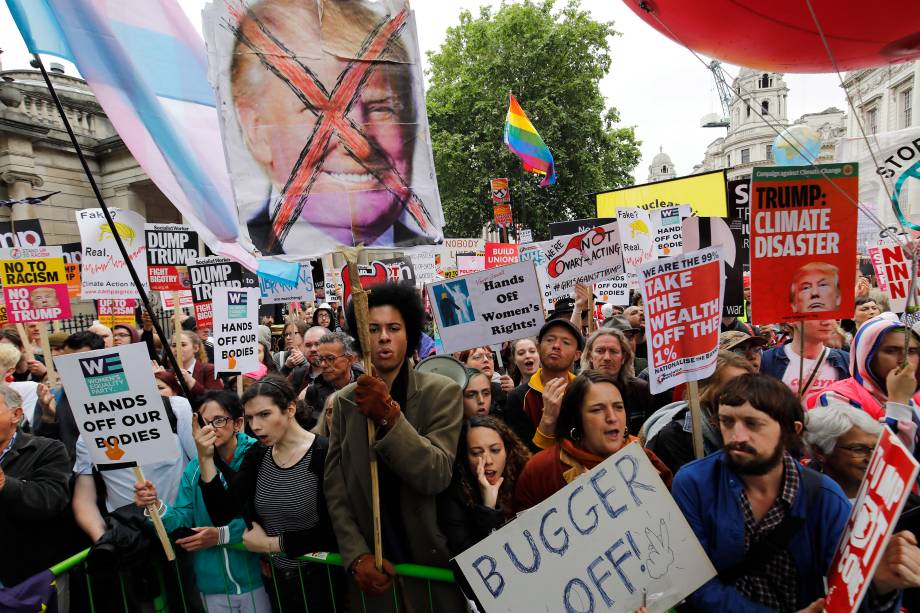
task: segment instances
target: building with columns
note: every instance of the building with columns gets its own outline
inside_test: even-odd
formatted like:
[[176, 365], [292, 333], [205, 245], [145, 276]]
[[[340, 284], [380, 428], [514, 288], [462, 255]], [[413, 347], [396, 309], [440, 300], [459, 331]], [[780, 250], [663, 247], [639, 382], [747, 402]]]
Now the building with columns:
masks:
[[[60, 191], [44, 203], [37, 205], [17, 205], [13, 211], [6, 207], [0, 207], [0, 221], [34, 218], [39, 219], [47, 242], [53, 244], [80, 241], [74, 211], [83, 208], [98, 208], [96, 200], [40, 72], [36, 70], [0, 70], [0, 199], [17, 199]], [[154, 223], [181, 222], [181, 215], [146, 175], [122, 142], [83, 79], [64, 74], [60, 64], [51, 63], [49, 74], [71, 124], [108, 206], [135, 211]]]

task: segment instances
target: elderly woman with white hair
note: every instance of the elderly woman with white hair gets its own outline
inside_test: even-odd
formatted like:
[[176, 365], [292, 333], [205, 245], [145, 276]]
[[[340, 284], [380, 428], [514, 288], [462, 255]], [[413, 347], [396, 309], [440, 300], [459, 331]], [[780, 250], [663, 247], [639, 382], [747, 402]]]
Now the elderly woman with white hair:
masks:
[[856, 497], [875, 447], [884, 425], [874, 419], [866, 412], [846, 404], [838, 402], [832, 402], [826, 406], [819, 407], [807, 412], [804, 438], [815, 461], [811, 466], [819, 470], [837, 482], [851, 501]]

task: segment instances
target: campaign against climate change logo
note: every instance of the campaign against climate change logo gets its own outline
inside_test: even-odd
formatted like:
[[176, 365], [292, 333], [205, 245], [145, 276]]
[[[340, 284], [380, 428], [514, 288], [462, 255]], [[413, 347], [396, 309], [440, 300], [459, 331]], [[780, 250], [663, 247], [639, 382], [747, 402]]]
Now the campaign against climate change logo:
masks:
[[212, 298], [214, 324], [213, 329], [215, 347], [214, 356], [216, 373], [243, 373], [255, 371], [259, 366], [257, 331], [258, 322], [259, 292], [258, 288], [242, 288], [218, 287], [213, 289]]
[[54, 356], [54, 361], [72, 409], [79, 433], [95, 465], [141, 465], [173, 460], [178, 457], [179, 450], [153, 376], [146, 345], [141, 342], [123, 346], [69, 355]]
[[13, 323], [42, 322], [71, 318], [71, 309], [68, 291], [67, 278], [60, 246], [47, 247], [0, 249], [0, 269], [2, 269], [2, 285], [8, 320]]

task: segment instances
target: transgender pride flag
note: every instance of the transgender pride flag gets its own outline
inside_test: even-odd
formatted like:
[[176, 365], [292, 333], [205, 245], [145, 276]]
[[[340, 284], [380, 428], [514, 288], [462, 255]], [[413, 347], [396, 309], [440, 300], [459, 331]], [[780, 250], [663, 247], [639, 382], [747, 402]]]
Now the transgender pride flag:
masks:
[[149, 177], [217, 253], [231, 257], [255, 270], [255, 259], [239, 241], [238, 220], [225, 161], [214, 94], [210, 87], [204, 44], [175, 0], [6, 0], [30, 51], [58, 56], [74, 63], [89, 85], [123, 141]]

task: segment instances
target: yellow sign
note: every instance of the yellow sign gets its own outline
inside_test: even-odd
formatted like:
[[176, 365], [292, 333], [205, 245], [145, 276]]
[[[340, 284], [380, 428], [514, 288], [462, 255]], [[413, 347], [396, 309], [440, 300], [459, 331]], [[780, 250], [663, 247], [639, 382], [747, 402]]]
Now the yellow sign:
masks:
[[629, 187], [596, 194], [597, 214], [598, 218], [616, 218], [616, 208], [636, 207], [649, 210], [687, 205], [691, 206], [694, 215], [704, 217], [727, 217], [727, 197], [724, 171], [720, 170], [712, 172], [675, 179]]

